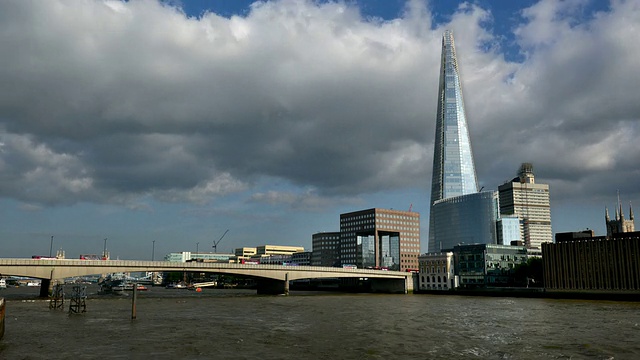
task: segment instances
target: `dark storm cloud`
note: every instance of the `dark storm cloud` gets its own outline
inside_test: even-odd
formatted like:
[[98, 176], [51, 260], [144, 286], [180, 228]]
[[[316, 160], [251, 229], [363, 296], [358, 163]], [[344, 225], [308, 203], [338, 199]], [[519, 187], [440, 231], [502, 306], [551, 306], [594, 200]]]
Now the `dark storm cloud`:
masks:
[[314, 189], [297, 197], [286, 191], [253, 190], [252, 202], [295, 203], [301, 199], [312, 207], [321, 205], [327, 195], [349, 196], [405, 187], [424, 186], [430, 174], [441, 35], [444, 28], [453, 28], [463, 77], [473, 145], [481, 182], [491, 189], [514, 176], [521, 161], [533, 162], [540, 177], [560, 185], [579, 174], [580, 187], [596, 192], [607, 191], [594, 185], [601, 172], [634, 176], [640, 150], [632, 145], [638, 134], [637, 118], [640, 111], [633, 89], [640, 75], [633, 35], [619, 36], [620, 28], [637, 32], [638, 6], [626, 1], [614, 3], [612, 11], [595, 17], [587, 24], [571, 25], [571, 2], [543, 1], [522, 13], [527, 22], [514, 31], [526, 57], [523, 63], [506, 63], [491, 33], [479, 25], [491, 20], [490, 12], [466, 4], [451, 18], [451, 23], [432, 28], [429, 12], [418, 2], [411, 2], [402, 18], [387, 22], [362, 18], [354, 6], [336, 3], [317, 4], [306, 0], [256, 3], [245, 17], [224, 18], [208, 12], [200, 18], [188, 18], [178, 9], [152, 1], [13, 2], [0, 4], [0, 49], [0, 79], [1, 165], [0, 194], [38, 205], [85, 201], [131, 203], [136, 197], [151, 196], [164, 201], [205, 202], [218, 195], [247, 190], [264, 178], [281, 179], [302, 189]]

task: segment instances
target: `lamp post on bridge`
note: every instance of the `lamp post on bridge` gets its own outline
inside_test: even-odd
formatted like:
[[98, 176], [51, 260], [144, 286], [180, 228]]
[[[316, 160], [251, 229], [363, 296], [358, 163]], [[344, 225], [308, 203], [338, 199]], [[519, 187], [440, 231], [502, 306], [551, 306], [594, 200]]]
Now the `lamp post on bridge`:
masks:
[[154, 261], [155, 247], [155, 240], [153, 240], [152, 243], [152, 257], [151, 261]]
[[50, 246], [50, 250], [49, 257], [52, 257], [52, 253], [53, 245], [54, 236], [51, 236]]
[[107, 238], [104, 238], [104, 242], [103, 257], [104, 260], [108, 260], [109, 256], [108, 258], [107, 251]]
[[197, 258], [199, 251], [199, 242], [197, 242], [196, 245], [196, 254], [195, 254]]

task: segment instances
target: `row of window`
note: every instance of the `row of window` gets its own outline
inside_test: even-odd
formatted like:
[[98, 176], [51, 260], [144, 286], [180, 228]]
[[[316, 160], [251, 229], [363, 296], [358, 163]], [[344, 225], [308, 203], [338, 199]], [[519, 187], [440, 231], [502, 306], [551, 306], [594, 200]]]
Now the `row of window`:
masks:
[[[402, 230], [405, 235], [409, 234], [414, 235], [419, 235], [419, 227], [389, 226], [378, 226], [378, 228], [397, 230]], [[374, 225], [364, 225], [362, 226], [350, 226], [342, 228], [341, 229], [342, 232], [346, 232], [351, 231], [367, 229], [374, 229], [377, 227]]]
[[427, 289], [435, 289], [440, 288], [440, 289], [444, 288], [445, 289], [447, 288], [447, 284], [437, 284], [430, 285], [432, 284], [428, 284], [424, 287]]
[[[424, 282], [429, 283], [436, 283], [436, 277], [434, 276], [423, 276], [421, 277], [423, 284]], [[442, 277], [441, 276], [437, 276], [437, 283], [447, 283], [447, 278], [446, 276]], [[426, 282], [425, 280], [426, 278]]]
[[392, 214], [382, 213], [370, 213], [349, 217], [341, 218], [340, 221], [341, 223], [368, 219], [374, 219], [383, 218], [403, 220], [411, 220], [415, 221], [420, 217], [416, 216], [412, 216]]

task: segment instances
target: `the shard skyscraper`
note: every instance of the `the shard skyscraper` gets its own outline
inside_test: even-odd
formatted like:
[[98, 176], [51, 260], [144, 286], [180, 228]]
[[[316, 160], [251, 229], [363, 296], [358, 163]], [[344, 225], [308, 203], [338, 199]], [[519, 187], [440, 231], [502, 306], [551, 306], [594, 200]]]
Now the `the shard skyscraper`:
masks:
[[447, 30], [443, 35], [436, 124], [431, 197], [430, 207], [429, 252], [439, 251], [436, 241], [433, 206], [437, 201], [449, 198], [478, 192], [478, 186], [470, 139], [468, 130], [458, 67], [452, 31]]

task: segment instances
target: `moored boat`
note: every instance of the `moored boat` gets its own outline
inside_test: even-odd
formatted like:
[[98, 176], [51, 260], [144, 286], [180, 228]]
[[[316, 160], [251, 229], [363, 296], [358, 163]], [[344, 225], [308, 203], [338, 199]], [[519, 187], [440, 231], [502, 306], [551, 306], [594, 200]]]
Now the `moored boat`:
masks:
[[167, 289], [187, 289], [187, 285], [185, 283], [179, 282], [177, 283], [171, 283], [166, 286]]

